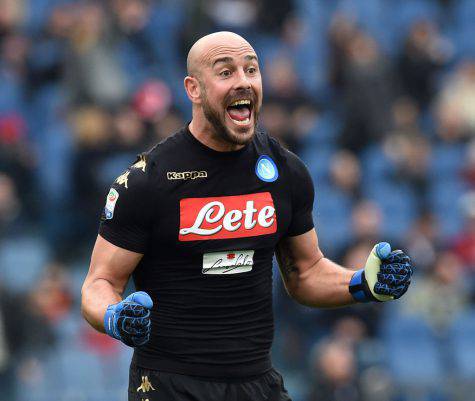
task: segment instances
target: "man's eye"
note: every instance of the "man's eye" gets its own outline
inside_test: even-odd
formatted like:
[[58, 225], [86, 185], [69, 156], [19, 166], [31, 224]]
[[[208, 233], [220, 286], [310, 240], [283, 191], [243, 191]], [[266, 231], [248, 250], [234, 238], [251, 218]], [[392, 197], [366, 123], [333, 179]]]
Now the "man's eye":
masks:
[[225, 70], [221, 72], [220, 75], [224, 77], [227, 77], [231, 75], [231, 72], [229, 70]]
[[248, 68], [248, 73], [252, 74], [256, 73], [257, 69], [258, 68], [253, 67], [249, 67], [251, 68]]

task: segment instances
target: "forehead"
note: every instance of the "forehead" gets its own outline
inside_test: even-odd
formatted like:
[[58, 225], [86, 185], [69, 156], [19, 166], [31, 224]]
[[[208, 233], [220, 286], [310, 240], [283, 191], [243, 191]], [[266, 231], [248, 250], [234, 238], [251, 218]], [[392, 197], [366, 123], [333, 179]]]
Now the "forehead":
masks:
[[248, 59], [250, 55], [252, 59], [253, 57], [257, 62], [257, 56], [253, 48], [248, 44], [244, 44], [238, 45], [218, 45], [210, 47], [204, 51], [201, 57], [201, 61], [202, 65], [212, 67], [215, 62], [220, 59], [224, 58], [228, 58], [236, 60], [243, 59]]

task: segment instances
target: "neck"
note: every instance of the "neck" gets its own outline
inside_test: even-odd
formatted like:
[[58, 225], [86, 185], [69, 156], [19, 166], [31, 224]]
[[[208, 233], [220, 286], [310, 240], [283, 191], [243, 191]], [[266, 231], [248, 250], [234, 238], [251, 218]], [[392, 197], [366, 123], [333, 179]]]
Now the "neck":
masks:
[[246, 145], [233, 144], [220, 137], [218, 133], [216, 133], [214, 128], [205, 117], [201, 110], [193, 110], [193, 118], [189, 125], [189, 130], [196, 139], [206, 146], [214, 150], [222, 152], [235, 151], [243, 148]]

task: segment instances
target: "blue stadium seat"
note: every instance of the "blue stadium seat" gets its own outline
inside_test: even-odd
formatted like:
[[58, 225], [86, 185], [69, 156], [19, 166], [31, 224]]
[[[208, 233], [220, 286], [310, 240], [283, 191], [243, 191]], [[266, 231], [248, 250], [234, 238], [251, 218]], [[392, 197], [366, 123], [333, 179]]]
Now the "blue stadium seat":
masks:
[[443, 376], [443, 369], [439, 352], [433, 333], [426, 323], [415, 317], [392, 316], [386, 319], [383, 326], [383, 340], [385, 344], [387, 353], [387, 362], [394, 378], [397, 383], [408, 386], [414, 386], [418, 387], [425, 386], [436, 386]]
[[316, 145], [311, 146], [306, 146], [303, 151], [300, 152], [300, 156], [308, 168], [313, 180], [316, 187], [325, 183], [328, 182], [329, 172], [331, 161], [336, 151], [330, 146]]
[[417, 202], [415, 194], [408, 186], [401, 183], [397, 183], [382, 179], [370, 181], [363, 189], [363, 192], [367, 198], [377, 203], [383, 214], [383, 235], [387, 238], [401, 240], [410, 228], [417, 212]]
[[46, 264], [49, 260], [49, 251], [45, 243], [37, 237], [24, 237], [20, 238], [5, 239], [0, 244], [0, 280], [9, 290], [21, 292], [26, 291], [33, 287], [39, 277], [42, 273]]
[[471, 0], [460, 0], [454, 3], [454, 12], [453, 12], [455, 19], [456, 24], [460, 26], [468, 25], [472, 25], [475, 18], [475, 3]]
[[[82, 347], [77, 346], [75, 347], [68, 346], [59, 348], [57, 353], [58, 361], [56, 361], [61, 368], [62, 382], [58, 383], [64, 391], [72, 397], [95, 400], [114, 398], [121, 393], [117, 390], [113, 397], [109, 392], [112, 389], [107, 385], [108, 380], [114, 376], [110, 373], [115, 371], [113, 364], [108, 364], [97, 355], [90, 352]], [[121, 389], [125, 393], [126, 389]]]
[[460, 199], [466, 190], [465, 184], [459, 179], [452, 178], [448, 177], [447, 179], [432, 180], [429, 195], [429, 200], [433, 211], [437, 218], [442, 238], [449, 239], [459, 232], [463, 224], [463, 217], [460, 203]]
[[[74, 308], [68, 315], [61, 319], [61, 321], [57, 322], [53, 328], [59, 347], [65, 348], [76, 345], [78, 341], [80, 335], [86, 323], [80, 313], [79, 308]], [[75, 295], [80, 296], [80, 292], [73, 292]]]
[[[303, 141], [303, 148], [308, 149], [310, 148], [315, 149], [324, 147], [329, 149], [335, 145], [341, 126], [341, 120], [339, 119], [332, 113], [322, 113], [322, 114], [316, 118], [314, 127], [310, 131]], [[306, 157], [311, 157], [311, 155], [307, 155]]]
[[475, 311], [472, 307], [472, 309], [462, 313], [454, 319], [450, 337], [452, 341], [454, 362], [457, 370], [457, 375], [462, 379], [475, 381]]
[[383, 150], [381, 145], [371, 145], [363, 150], [361, 157], [361, 161], [363, 172], [363, 177], [365, 181], [370, 182], [377, 180], [383, 179], [390, 176], [394, 174], [395, 170], [394, 166], [391, 160], [388, 158]]
[[455, 179], [460, 173], [462, 168], [463, 168], [466, 157], [467, 147], [462, 144], [441, 144], [434, 146], [431, 156], [429, 172], [432, 179]]
[[24, 107], [23, 101], [23, 97], [21, 85], [14, 77], [9, 76], [1, 71], [0, 72], [0, 115], [15, 111], [16, 112], [21, 112]]
[[409, 27], [415, 22], [422, 20], [429, 20], [437, 23], [441, 16], [442, 10], [437, 2], [429, 0], [401, 0], [403, 1], [386, 0], [388, 7], [392, 12], [390, 14], [390, 20], [394, 22], [394, 30], [405, 36]]
[[156, 70], [159, 67], [150, 60], [154, 60], [153, 55], [147, 52], [147, 55], [136, 48], [131, 40], [124, 40], [123, 42], [119, 43], [117, 51], [117, 58], [124, 72], [124, 75], [127, 80], [129, 93], [134, 93], [139, 87], [142, 84], [148, 79], [155, 78]]
[[38, 173], [42, 186], [43, 193], [55, 198], [68, 199], [70, 184], [70, 171], [74, 149], [73, 140], [69, 127], [65, 124], [57, 121], [54, 125], [50, 125], [44, 132], [44, 136], [40, 144], [39, 155], [40, 168]]
[[74, 294], [80, 294], [81, 292], [82, 285], [87, 274], [89, 267], [89, 261], [82, 260], [72, 264], [70, 267], [69, 274], [71, 281], [71, 289]]
[[352, 201], [348, 196], [337, 189], [327, 185], [316, 185], [316, 191], [313, 216], [315, 224], [319, 237], [319, 242], [326, 253], [334, 255], [337, 252], [351, 240], [351, 215]]
[[24, 3], [27, 3], [26, 10], [26, 18], [24, 22], [24, 26], [31, 35], [38, 35], [46, 23], [54, 7], [58, 6], [58, 5], [70, 3], [75, 0], [29, 0]]
[[343, 14], [356, 17], [359, 24], [379, 42], [383, 42], [388, 33], [387, 14], [385, 11], [386, 4], [379, 0], [356, 1], [348, 0], [340, 0], [338, 3], [338, 11], [342, 12]]
[[100, 171], [98, 175], [98, 181], [106, 188], [110, 186], [118, 176], [124, 172], [136, 159], [136, 152], [116, 152], [115, 154], [103, 159]]
[[447, 32], [448, 39], [454, 44], [455, 58], [460, 60], [461, 59], [469, 59], [475, 57], [475, 43], [472, 39], [475, 35], [475, 26], [467, 24], [454, 24]]
[[[64, 92], [60, 85], [52, 84], [48, 84], [38, 88], [32, 96], [28, 109], [28, 115], [29, 135], [33, 142], [38, 144], [38, 146], [43, 146], [43, 142], [50, 130], [54, 127], [60, 126], [64, 121], [59, 117], [66, 101]], [[57, 138], [58, 142], [66, 140], [72, 136], [70, 129], [65, 128], [66, 138], [60, 137]]]
[[475, 3], [470, 0], [462, 0], [454, 2], [453, 13], [453, 23], [448, 28], [447, 32], [448, 37], [454, 45], [457, 58], [467, 58], [475, 56], [475, 43], [473, 40], [475, 33], [475, 27], [473, 23], [475, 19]]
[[331, 20], [331, 12], [333, 7], [332, 2], [309, 0], [298, 0], [296, 3], [297, 15], [304, 23], [305, 34], [303, 40], [293, 54], [296, 68], [299, 76], [304, 78], [305, 88], [310, 95], [323, 90], [327, 87], [328, 73], [328, 54], [327, 35], [329, 24]]

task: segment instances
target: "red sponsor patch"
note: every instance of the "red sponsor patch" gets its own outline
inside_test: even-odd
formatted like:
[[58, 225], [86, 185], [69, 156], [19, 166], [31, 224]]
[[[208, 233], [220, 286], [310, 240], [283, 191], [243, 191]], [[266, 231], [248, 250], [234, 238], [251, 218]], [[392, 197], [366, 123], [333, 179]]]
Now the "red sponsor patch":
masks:
[[277, 223], [274, 203], [270, 192], [243, 195], [201, 198], [189, 198], [180, 200], [180, 216], [179, 241], [186, 241], [239, 238], [265, 235], [275, 233], [277, 229]]

